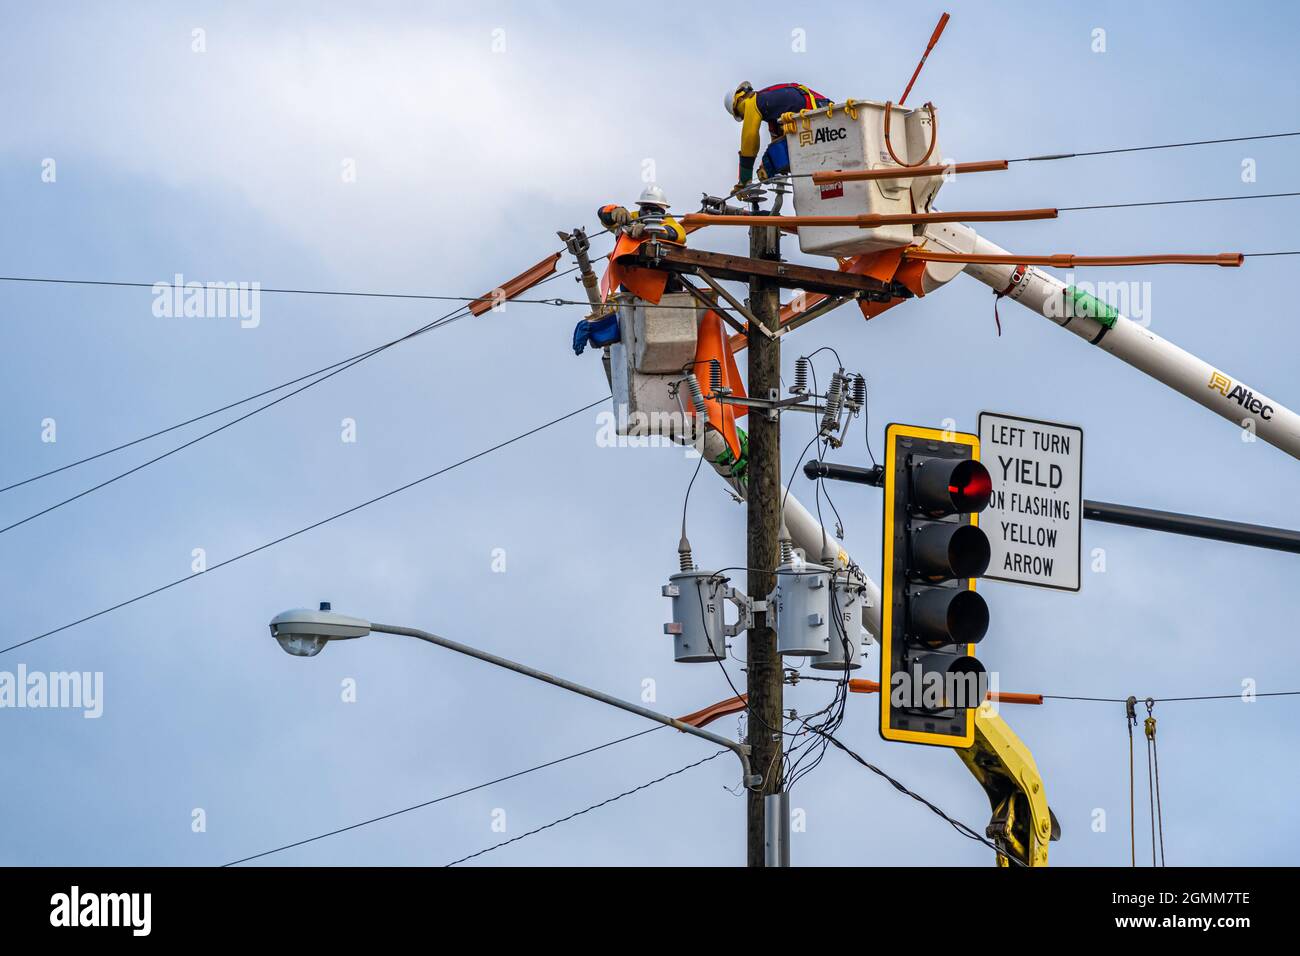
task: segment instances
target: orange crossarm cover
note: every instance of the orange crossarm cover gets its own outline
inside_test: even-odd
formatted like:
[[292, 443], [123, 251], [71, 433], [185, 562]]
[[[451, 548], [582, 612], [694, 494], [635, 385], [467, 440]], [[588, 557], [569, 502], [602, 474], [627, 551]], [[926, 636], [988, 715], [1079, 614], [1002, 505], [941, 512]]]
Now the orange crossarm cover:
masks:
[[496, 290], [490, 291], [469, 305], [470, 314], [477, 316], [489, 311], [496, 304], [503, 299], [510, 299], [535, 286], [554, 272], [561, 255], [558, 251], [507, 281]]

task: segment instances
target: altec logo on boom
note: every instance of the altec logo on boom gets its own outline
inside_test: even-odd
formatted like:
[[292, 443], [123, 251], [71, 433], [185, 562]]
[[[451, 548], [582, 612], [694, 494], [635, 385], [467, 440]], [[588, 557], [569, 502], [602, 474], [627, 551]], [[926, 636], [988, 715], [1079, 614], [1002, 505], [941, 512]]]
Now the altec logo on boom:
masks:
[[1234, 401], [1245, 410], [1257, 415], [1265, 421], [1272, 419], [1274, 410], [1272, 406], [1264, 403], [1259, 399], [1255, 397], [1252, 391], [1240, 385], [1235, 385], [1230, 378], [1217, 371], [1213, 371], [1208, 387], [1219, 392], [1223, 396]]

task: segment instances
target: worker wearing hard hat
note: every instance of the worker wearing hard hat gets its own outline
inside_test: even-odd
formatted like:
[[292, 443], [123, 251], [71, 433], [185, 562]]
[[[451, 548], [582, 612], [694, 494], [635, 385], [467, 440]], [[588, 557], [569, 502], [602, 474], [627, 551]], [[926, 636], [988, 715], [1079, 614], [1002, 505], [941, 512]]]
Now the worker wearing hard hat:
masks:
[[642, 238], [648, 234], [674, 242], [684, 243], [686, 238], [685, 230], [675, 219], [667, 215], [669, 203], [662, 189], [654, 183], [644, 189], [637, 201], [637, 210], [633, 211], [615, 204], [608, 204], [598, 209], [598, 217], [601, 223], [612, 232], [625, 234], [634, 239]]
[[789, 156], [785, 138], [780, 127], [780, 117], [785, 114], [825, 107], [831, 104], [831, 100], [802, 84], [788, 83], [773, 85], [757, 91], [746, 81], [724, 95], [724, 106], [737, 122], [742, 124], [737, 188], [748, 184], [753, 178], [755, 162], [759, 153], [761, 125], [767, 122], [771, 141], [763, 156], [761, 176], [769, 177], [790, 171]]
[[[686, 231], [675, 219], [667, 214], [669, 203], [662, 189], [654, 183], [644, 188], [637, 201], [637, 210], [631, 210], [616, 204], [607, 204], [598, 210], [599, 221], [614, 234], [636, 240], [652, 237], [683, 244], [686, 240]], [[611, 312], [600, 318], [580, 320], [576, 325], [573, 336], [573, 350], [580, 356], [587, 346], [606, 346], [620, 340], [620, 331], [616, 314]], [[660, 288], [653, 298], [655, 302], [663, 291], [680, 291], [680, 281], [670, 276], [665, 283], [659, 275]], [[615, 275], [622, 275], [612, 263], [609, 278], [617, 286], [622, 287], [622, 282]]]

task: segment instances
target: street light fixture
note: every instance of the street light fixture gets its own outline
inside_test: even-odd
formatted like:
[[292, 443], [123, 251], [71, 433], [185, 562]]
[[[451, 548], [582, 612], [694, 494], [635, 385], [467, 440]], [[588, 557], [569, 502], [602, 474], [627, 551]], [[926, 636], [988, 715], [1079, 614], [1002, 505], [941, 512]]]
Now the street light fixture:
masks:
[[752, 789], [761, 785], [761, 778], [751, 773], [748, 746], [686, 723], [678, 719], [490, 653], [421, 630], [371, 622], [333, 612], [329, 602], [322, 602], [318, 610], [294, 609], [275, 616], [270, 623], [271, 633], [286, 652], [295, 657], [312, 657], [319, 653], [329, 641], [356, 639], [374, 632], [408, 636], [455, 651], [598, 701], [722, 746], [736, 754], [741, 762], [745, 787]]
[[297, 609], [284, 612], [276, 616], [270, 623], [271, 632], [286, 653], [299, 657], [312, 657], [319, 653], [328, 641], [359, 638], [369, 634], [372, 628], [368, 622], [332, 612], [329, 602], [321, 602], [319, 610]]

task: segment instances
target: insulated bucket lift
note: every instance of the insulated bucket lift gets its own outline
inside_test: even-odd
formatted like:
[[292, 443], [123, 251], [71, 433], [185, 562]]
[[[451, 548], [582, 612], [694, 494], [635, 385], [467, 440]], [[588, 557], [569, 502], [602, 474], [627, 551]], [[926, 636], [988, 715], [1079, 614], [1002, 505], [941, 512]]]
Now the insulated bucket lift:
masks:
[[[931, 103], [912, 111], [894, 104], [851, 100], [781, 118], [790, 160], [797, 216], [856, 216], [864, 214], [899, 216], [930, 211], [943, 181], [942, 167], [928, 164], [940, 162], [937, 135], [937, 114]], [[854, 225], [801, 227], [797, 233], [801, 250], [809, 254], [844, 257], [908, 246], [921, 237], [923, 226], [899, 223], [863, 228]], [[832, 171], [862, 171], [898, 171], [896, 177], [865, 180], [842, 178], [823, 183], [814, 182], [812, 175]], [[928, 167], [929, 175], [914, 175], [913, 168]]]

